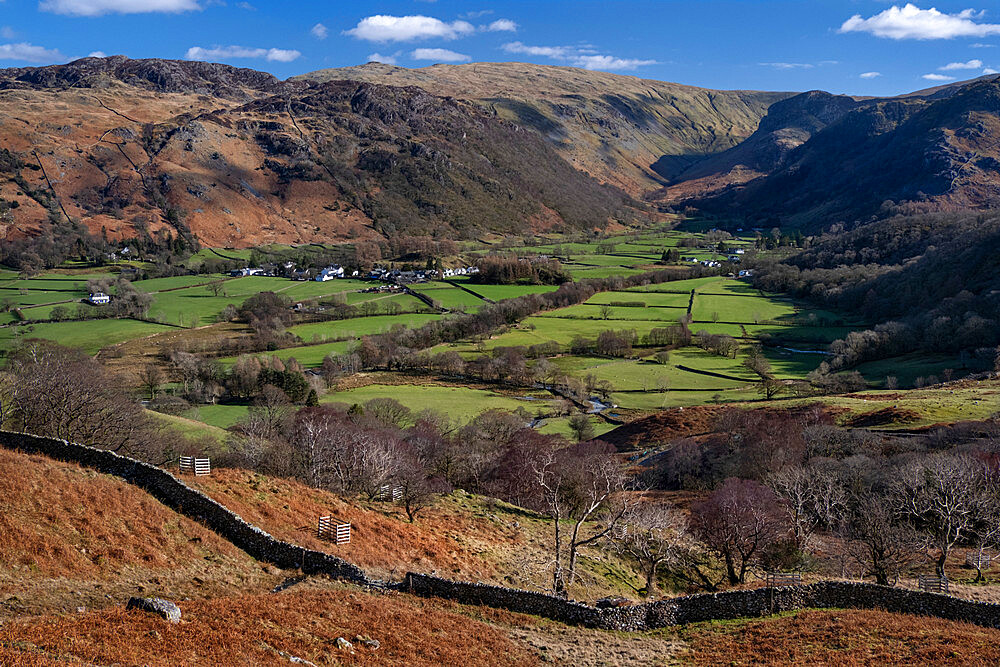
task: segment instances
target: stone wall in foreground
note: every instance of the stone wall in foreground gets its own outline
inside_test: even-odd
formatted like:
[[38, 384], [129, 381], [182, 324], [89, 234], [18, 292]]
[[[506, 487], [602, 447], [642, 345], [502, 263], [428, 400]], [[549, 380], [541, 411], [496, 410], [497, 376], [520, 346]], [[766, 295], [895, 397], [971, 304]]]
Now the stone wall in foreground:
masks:
[[120, 478], [143, 489], [172, 509], [209, 527], [254, 558], [287, 569], [299, 569], [308, 574], [323, 574], [362, 585], [399, 588], [417, 595], [448, 598], [462, 603], [486, 606], [545, 617], [568, 624], [622, 631], [638, 631], [701, 621], [757, 617], [804, 608], [875, 609], [928, 616], [1000, 629], [1000, 605], [872, 584], [831, 581], [804, 585], [696, 595], [622, 607], [600, 608], [542, 593], [471, 582], [461, 582], [410, 572], [402, 585], [371, 580], [362, 569], [340, 558], [278, 540], [160, 468], [115, 453], [59, 440], [0, 430], [0, 446], [79, 464]]
[[418, 595], [442, 597], [468, 604], [482, 605], [549, 618], [560, 622], [619, 631], [639, 631], [708, 620], [722, 620], [765, 616], [780, 612], [809, 608], [844, 608], [879, 610], [920, 615], [967, 622], [987, 627], [1000, 628], [1000, 604], [971, 601], [940, 594], [922, 592], [863, 583], [829, 581], [812, 584], [695, 595], [622, 607], [598, 608], [540, 593], [467, 582], [457, 582], [426, 575], [408, 573], [404, 589]]

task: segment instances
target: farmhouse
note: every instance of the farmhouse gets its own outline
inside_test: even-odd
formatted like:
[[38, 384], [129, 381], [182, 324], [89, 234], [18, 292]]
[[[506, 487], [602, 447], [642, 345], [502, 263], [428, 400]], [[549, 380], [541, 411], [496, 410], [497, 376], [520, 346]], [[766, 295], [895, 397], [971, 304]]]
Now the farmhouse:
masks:
[[321, 270], [314, 280], [322, 282], [344, 277], [344, 268], [338, 265], [331, 265]]
[[230, 272], [230, 276], [234, 277], [249, 276], [263, 276], [267, 274], [263, 268], [256, 268], [246, 267], [248, 268], [238, 269]]
[[102, 292], [96, 292], [89, 295], [88, 302], [94, 305], [103, 305], [108, 303], [112, 300], [110, 296]]

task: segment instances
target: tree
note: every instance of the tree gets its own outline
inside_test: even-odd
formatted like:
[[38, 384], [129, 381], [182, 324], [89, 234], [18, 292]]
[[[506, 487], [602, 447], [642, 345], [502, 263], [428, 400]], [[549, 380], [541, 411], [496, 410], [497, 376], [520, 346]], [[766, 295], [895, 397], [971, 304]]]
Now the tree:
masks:
[[163, 374], [160, 368], [156, 364], [150, 363], [144, 366], [140, 372], [139, 378], [142, 387], [148, 394], [150, 400], [155, 400], [158, 391], [164, 380]]
[[[565, 596], [567, 587], [575, 581], [577, 561], [580, 549], [605, 537], [619, 524], [628, 506], [623, 495], [626, 478], [613, 454], [613, 449], [604, 443], [592, 442], [558, 450], [552, 449], [540, 453], [531, 465], [536, 487], [536, 507], [547, 514], [553, 523], [553, 592]], [[600, 519], [600, 523], [589, 535], [585, 534], [584, 525]], [[563, 524], [567, 519], [571, 522], [570, 535], [563, 535]]]
[[10, 352], [8, 367], [11, 379], [8, 385], [7, 394], [11, 426], [22, 431], [127, 453], [159, 463], [167, 446], [134, 398], [122, 387], [122, 383], [97, 362], [80, 351], [41, 341], [30, 341]]
[[671, 505], [663, 502], [650, 501], [636, 503], [630, 506], [622, 520], [625, 529], [622, 535], [613, 539], [616, 549], [635, 560], [645, 575], [645, 594], [652, 597], [656, 589], [656, 574], [660, 565], [679, 558], [680, 540], [686, 529], [686, 521], [683, 514]]
[[609, 320], [613, 312], [612, 307], [608, 304], [602, 304], [599, 309], [601, 319], [605, 320]]
[[207, 287], [209, 291], [214, 295], [212, 296], [218, 297], [223, 290], [224, 286], [224, 280], [217, 280], [209, 283]]
[[654, 356], [654, 360], [659, 364], [665, 365], [669, 363], [670, 357], [670, 352], [667, 350], [661, 350], [656, 352]]
[[745, 583], [747, 572], [765, 548], [788, 533], [780, 512], [778, 499], [770, 489], [753, 481], [729, 478], [705, 500], [692, 506], [692, 527], [695, 535], [724, 561], [729, 582], [733, 584]]
[[591, 440], [595, 435], [595, 430], [588, 414], [578, 413], [570, 417], [569, 422], [569, 426], [577, 441]]
[[938, 551], [936, 566], [939, 576], [943, 576], [945, 563], [953, 547], [960, 541], [972, 535], [980, 507], [984, 504], [986, 476], [983, 464], [967, 455], [937, 454], [909, 464], [896, 471], [891, 486], [897, 510], [912, 521], [915, 528], [926, 536], [931, 546]]
[[902, 572], [913, 563], [920, 544], [919, 536], [908, 523], [897, 521], [891, 499], [867, 491], [855, 497], [851, 504], [847, 526], [847, 532], [849, 555], [862, 569], [863, 576], [875, 576], [876, 583], [883, 585], [894, 585]]

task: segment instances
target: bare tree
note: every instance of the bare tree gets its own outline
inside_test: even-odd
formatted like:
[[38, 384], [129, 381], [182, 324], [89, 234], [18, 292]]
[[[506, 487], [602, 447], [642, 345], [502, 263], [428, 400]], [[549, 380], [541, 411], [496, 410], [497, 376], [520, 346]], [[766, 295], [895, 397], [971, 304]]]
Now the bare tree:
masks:
[[121, 382], [112, 376], [98, 363], [81, 352], [49, 343], [32, 341], [11, 353], [8, 369], [12, 378], [7, 392], [12, 423], [22, 431], [130, 453], [151, 460], [160, 460], [165, 443], [160, 442], [155, 429], [138, 404], [122, 387]]
[[912, 565], [920, 547], [919, 536], [908, 523], [898, 520], [892, 507], [892, 500], [866, 491], [856, 497], [852, 503], [846, 530], [849, 557], [861, 566], [863, 576], [874, 576], [877, 584], [894, 586], [902, 572]]
[[623, 516], [624, 532], [617, 536], [613, 535], [615, 548], [635, 560], [645, 575], [645, 591], [647, 596], [653, 595], [656, 589], [656, 576], [659, 565], [678, 559], [680, 552], [680, 538], [685, 532], [687, 525], [684, 515], [669, 503], [651, 501], [633, 503]]
[[728, 579], [731, 584], [744, 583], [749, 569], [766, 547], [784, 536], [787, 532], [780, 510], [778, 499], [770, 489], [753, 481], [730, 478], [706, 499], [692, 507], [692, 527], [695, 534], [724, 561]]
[[938, 552], [936, 568], [939, 575], [943, 577], [945, 564], [953, 546], [972, 534], [979, 508], [983, 502], [985, 471], [983, 464], [968, 456], [944, 454], [937, 454], [906, 465], [896, 472], [892, 484], [893, 497], [898, 511], [910, 518], [916, 528], [927, 537], [930, 546]]
[[[624, 494], [626, 478], [609, 446], [599, 441], [562, 449], [549, 451], [535, 461], [533, 471], [538, 490], [538, 505], [552, 520], [554, 530], [553, 553], [553, 592], [564, 595], [568, 586], [574, 583], [580, 549], [605, 537], [619, 524], [628, 506]], [[563, 523], [567, 520], [571, 522], [569, 535], [564, 535]]]
[[159, 387], [163, 384], [164, 378], [162, 371], [156, 364], [149, 363], [142, 368], [139, 375], [141, 385], [148, 394], [150, 400], [155, 400]]

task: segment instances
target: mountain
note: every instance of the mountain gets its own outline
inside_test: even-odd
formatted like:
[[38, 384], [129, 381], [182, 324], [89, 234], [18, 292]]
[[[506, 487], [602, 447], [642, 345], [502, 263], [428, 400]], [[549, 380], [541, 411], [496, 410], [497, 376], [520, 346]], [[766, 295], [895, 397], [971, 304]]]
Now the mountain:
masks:
[[752, 134], [770, 105], [795, 93], [747, 91], [720, 91], [581, 69], [520, 63], [478, 63], [462, 65], [435, 65], [417, 70], [370, 62], [362, 66], [322, 70], [294, 77], [293, 81], [355, 80], [398, 86], [418, 86], [436, 95], [474, 100], [502, 118], [537, 131], [572, 165], [635, 196], [661, 186], [700, 158], [730, 149]]
[[702, 196], [770, 174], [780, 165], [787, 154], [810, 139], [813, 135], [858, 106], [858, 100], [847, 96], [837, 96], [821, 91], [812, 91], [790, 97], [772, 104], [756, 129], [748, 138], [732, 148], [714, 155], [707, 156], [676, 175], [670, 184], [649, 198], [667, 200], [680, 199], [692, 194]]
[[281, 82], [268, 74], [216, 64], [183, 61], [133, 60], [119, 57], [83, 59], [61, 66], [0, 70], [0, 233], [8, 239], [37, 234], [65, 218], [112, 237], [131, 237], [137, 233], [192, 234], [209, 246], [249, 246], [274, 242], [301, 243], [408, 235], [466, 238], [486, 232], [520, 233], [545, 229], [593, 229], [631, 218], [642, 205], [571, 166], [541, 137], [475, 103], [435, 96], [420, 88], [388, 86], [355, 81]]
[[[1000, 82], [994, 76], [964, 84], [897, 98], [842, 101], [830, 116], [830, 121], [816, 128], [807, 139], [773, 163], [770, 170], [716, 195], [698, 199], [694, 204], [718, 214], [770, 225], [783, 224], [813, 228], [840, 221], [850, 223], [885, 214], [994, 208], [1000, 205]], [[779, 124], [765, 117], [760, 130]], [[798, 97], [771, 108], [775, 113]], [[750, 146], [753, 138], [733, 152]]]

